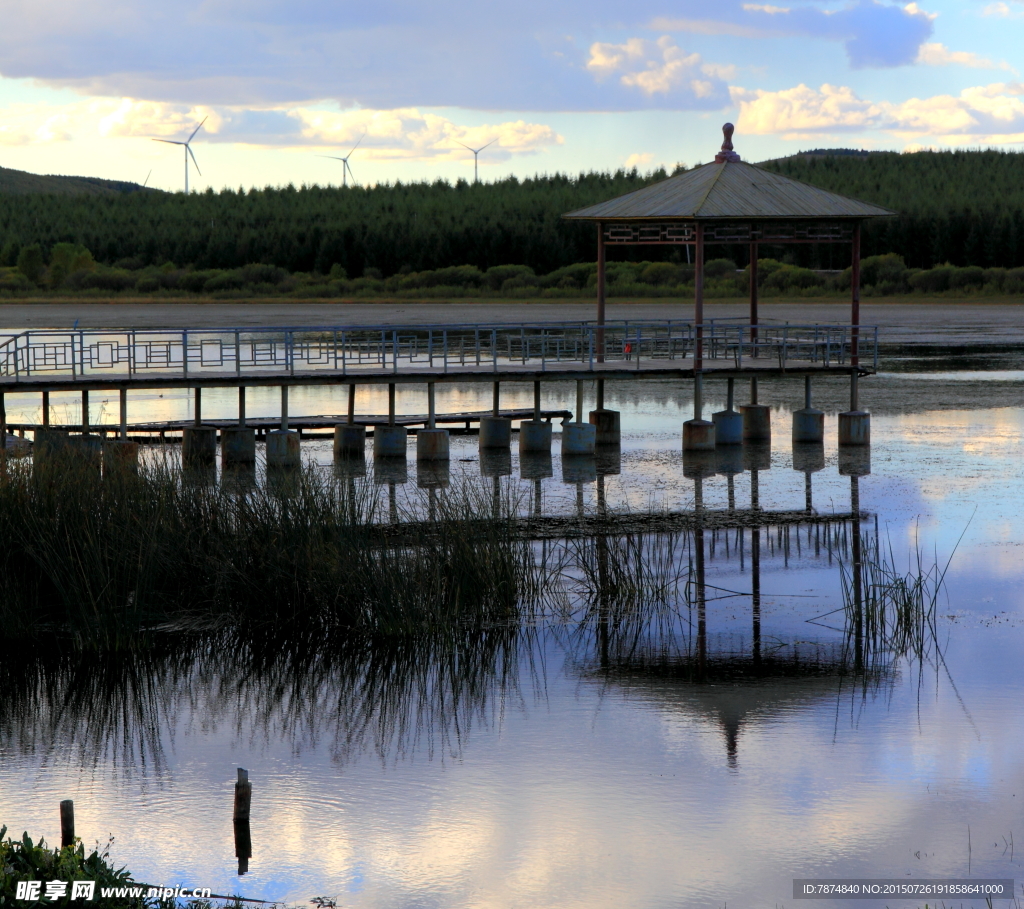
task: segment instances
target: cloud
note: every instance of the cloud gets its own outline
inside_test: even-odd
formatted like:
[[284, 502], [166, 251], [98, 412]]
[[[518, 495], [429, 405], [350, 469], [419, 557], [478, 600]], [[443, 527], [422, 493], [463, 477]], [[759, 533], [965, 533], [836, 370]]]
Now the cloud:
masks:
[[635, 153], [628, 156], [625, 161], [625, 167], [627, 170], [635, 168], [639, 168], [650, 163], [654, 159], [654, 154], [649, 152], [643, 153]]
[[548, 125], [517, 120], [467, 128], [440, 114], [413, 108], [386, 110], [359, 109], [344, 111], [308, 107], [253, 109], [178, 105], [125, 98], [89, 100], [57, 108], [41, 105], [12, 105], [2, 111], [0, 145], [44, 144], [93, 137], [120, 138], [184, 138], [205, 118], [197, 143], [235, 143], [254, 147], [347, 149], [361, 139], [360, 156], [372, 159], [442, 160], [466, 155], [459, 142], [476, 147], [493, 141], [487, 161], [504, 161], [513, 156], [531, 155], [565, 141]]
[[[643, 56], [643, 67], [621, 69], [613, 59], [595, 60], [588, 51], [595, 45], [624, 48], [629, 63], [632, 41], [650, 42], [667, 30], [748, 37], [793, 35], [843, 43], [854, 66], [892, 66], [912, 62], [933, 28], [929, 15], [916, 7], [875, 0], [849, 0], [841, 7], [733, 0], [710, 5], [700, 0], [641, 0], [626, 6], [612, 0], [522, 0], [512, 16], [506, 6], [450, 0], [427, 6], [419, 0], [382, 0], [361, 4], [321, 0], [183, 0], [171, 5], [158, 0], [4, 0], [4, 29], [0, 30], [0, 74], [8, 78], [30, 78], [92, 96], [144, 98], [159, 102], [257, 109], [305, 104], [328, 97], [344, 109], [455, 108], [500, 111], [607, 111], [663, 107], [711, 111], [726, 101], [719, 74], [693, 73], [692, 50], [673, 49], [657, 57]], [[597, 82], [602, 66], [618, 77]], [[651, 26], [657, 22], [670, 23], [656, 32]]]
[[635, 89], [648, 97], [688, 95], [696, 101], [703, 101], [721, 107], [729, 98], [724, 80], [735, 73], [735, 67], [703, 63], [700, 54], [685, 52], [667, 35], [654, 42], [633, 37], [623, 44], [595, 43], [590, 47], [590, 56], [585, 66], [601, 81], [620, 73], [618, 81], [623, 87]]
[[825, 84], [816, 90], [803, 85], [777, 92], [732, 89], [733, 101], [741, 108], [736, 128], [739, 133], [781, 134], [783, 138], [804, 138], [815, 135], [884, 130], [909, 141], [930, 137], [949, 144], [996, 142], [1001, 143], [1024, 141], [1024, 83], [1005, 82], [963, 89], [959, 95], [938, 95], [927, 98], [912, 98], [898, 103], [869, 101], [861, 98], [848, 87]]
[[940, 43], [924, 43], [920, 48], [916, 62], [922, 64], [932, 66], [939, 66], [956, 65], [981, 69], [1000, 69], [1014, 71], [1006, 62], [997, 63], [971, 52], [959, 51], [951, 51], [944, 45]]
[[987, 5], [982, 11], [981, 15], [987, 17], [1014, 18], [1019, 18], [1024, 15], [1023, 11], [1014, 11], [1006, 2], [995, 2]]
[[710, 20], [706, 18], [655, 18], [651, 26], [660, 30], [765, 38], [790, 36], [815, 38], [843, 42], [849, 62], [855, 68], [892, 67], [914, 63], [920, 47], [931, 34], [936, 14], [927, 12], [914, 3], [902, 6], [871, 0], [853, 0], [841, 9], [822, 9], [811, 6], [793, 8], [767, 4], [743, 3], [736, 15]]

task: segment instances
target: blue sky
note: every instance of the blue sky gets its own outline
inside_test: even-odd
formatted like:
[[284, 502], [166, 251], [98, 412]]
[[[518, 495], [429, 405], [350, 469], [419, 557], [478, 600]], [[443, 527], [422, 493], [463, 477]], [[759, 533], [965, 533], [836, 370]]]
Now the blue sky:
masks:
[[923, 0], [906, 4], [875, 0], [770, 2], [663, 0], [491, 3], [467, 0], [340, 2], [310, 0], [0, 0], [0, 165], [43, 173], [90, 174], [180, 190], [183, 180], [181, 152], [152, 138], [182, 139], [205, 116], [194, 150], [203, 174], [192, 173], [193, 188], [340, 182], [342, 165], [321, 155], [343, 155], [364, 136], [350, 163], [359, 182], [472, 177], [472, 156], [464, 147], [494, 143], [480, 155], [481, 178], [637, 166], [642, 169], [708, 160], [719, 145], [723, 121], [736, 123], [735, 148], [751, 162], [812, 147], [835, 146], [911, 150], [930, 147], [1019, 147], [1024, 143], [1023, 0]]

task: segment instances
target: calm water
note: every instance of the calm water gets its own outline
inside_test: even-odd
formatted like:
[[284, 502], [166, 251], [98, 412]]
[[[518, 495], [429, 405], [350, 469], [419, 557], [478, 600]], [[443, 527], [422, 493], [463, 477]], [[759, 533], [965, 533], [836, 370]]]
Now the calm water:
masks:
[[[0, 723], [0, 824], [57, 840], [59, 800], [75, 799], [78, 831], [88, 843], [115, 835], [114, 858], [149, 883], [179, 883], [300, 904], [322, 894], [356, 907], [773, 907], [792, 904], [793, 877], [1024, 877], [1024, 681], [1019, 670], [1024, 642], [1022, 475], [1024, 372], [896, 374], [862, 382], [864, 402], [874, 411], [870, 474], [857, 479], [865, 545], [889, 548], [902, 569], [918, 549], [927, 566], [951, 559], [934, 636], [921, 656], [885, 660], [856, 678], [836, 659], [844, 638], [840, 563], [849, 557], [852, 524], [759, 531], [759, 654], [772, 667], [749, 679], [755, 634], [751, 530], [705, 531], [708, 682], [691, 677], [698, 625], [684, 583], [639, 626], [609, 637], [588, 621], [544, 621], [457, 654], [428, 643], [401, 655], [327, 654], [313, 660], [283, 655], [259, 665], [217, 648], [160, 655], [134, 665], [81, 665], [40, 685], [30, 709], [7, 708]], [[686, 388], [638, 383], [609, 388], [609, 405], [623, 410], [622, 464], [600, 481], [608, 509], [692, 509], [696, 483], [684, 476], [678, 433], [691, 405]], [[757, 495], [766, 512], [805, 508], [805, 475], [792, 468], [788, 410], [802, 405], [802, 383], [762, 383], [762, 400], [777, 405], [770, 467], [757, 472]], [[812, 476], [813, 505], [820, 515], [850, 511], [851, 478], [840, 474], [833, 432], [846, 387], [818, 388], [817, 402], [829, 415], [824, 468]], [[250, 873], [238, 878], [230, 814], [237, 766], [248, 767], [254, 786]], [[544, 511], [595, 510], [598, 483], [565, 483], [556, 444], [552, 476], [541, 481]], [[172, 392], [131, 399], [150, 419], [188, 417], [188, 398]], [[344, 412], [344, 388], [325, 394], [293, 389], [292, 414]], [[438, 410], [486, 409], [490, 390], [463, 386], [439, 393]], [[662, 578], [686, 576], [695, 554], [691, 538], [660, 549]], [[452, 437], [452, 473], [481, 474], [474, 437]], [[728, 509], [728, 481], [717, 475], [701, 484], [708, 512]], [[276, 413], [276, 395], [251, 389], [246, 407], [252, 416]], [[231, 416], [235, 397], [205, 393], [204, 416]], [[749, 470], [733, 478], [735, 507], [748, 508], [753, 489]], [[535, 484], [521, 480], [515, 453], [510, 476], [498, 481], [530, 501]], [[544, 406], [573, 407], [574, 388], [551, 386]], [[385, 410], [384, 389], [359, 392], [362, 413]], [[8, 420], [31, 417], [37, 400], [8, 398]], [[413, 459], [398, 495], [422, 499]], [[504, 393], [505, 406], [530, 406], [533, 391], [527, 386]], [[401, 411], [423, 412], [422, 392], [400, 394]], [[331, 462], [328, 441], [303, 444], [321, 464]], [[77, 401], [67, 397], [69, 419], [77, 419]]]

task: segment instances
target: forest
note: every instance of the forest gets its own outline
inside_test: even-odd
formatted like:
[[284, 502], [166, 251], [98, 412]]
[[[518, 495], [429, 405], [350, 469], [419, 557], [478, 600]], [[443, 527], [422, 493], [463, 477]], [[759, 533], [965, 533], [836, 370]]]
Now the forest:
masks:
[[[540, 277], [596, 259], [595, 228], [562, 221], [561, 214], [665, 179], [664, 170], [641, 174], [634, 170], [571, 176], [558, 174], [477, 184], [437, 182], [351, 187], [286, 187], [185, 194], [151, 191], [98, 195], [0, 194], [0, 267], [14, 268], [27, 249], [52, 288], [54, 250], [86, 250], [92, 262], [90, 282], [117, 285], [105, 289], [153, 289], [180, 282], [185, 272], [223, 279], [227, 286], [207, 288], [205, 280], [189, 279], [199, 290], [236, 290], [242, 279], [223, 275], [260, 265], [278, 278], [245, 283], [280, 284], [284, 273], [300, 285], [307, 275], [372, 281], [465, 267], [486, 275], [494, 267], [519, 266]], [[1024, 266], [1024, 185], [1021, 154], [992, 151], [850, 154], [812, 153], [762, 164], [770, 170], [899, 211], [898, 217], [869, 223], [865, 228], [864, 256], [897, 255], [908, 270], [939, 266], [1013, 269]], [[840, 272], [848, 263], [848, 246], [763, 247], [762, 254], [787, 266]], [[668, 264], [684, 266], [686, 253], [679, 249], [616, 249], [612, 255], [627, 264], [661, 259]], [[720, 247], [709, 254], [746, 267], [746, 249]], [[8, 272], [0, 282], [11, 292], [18, 281]]]

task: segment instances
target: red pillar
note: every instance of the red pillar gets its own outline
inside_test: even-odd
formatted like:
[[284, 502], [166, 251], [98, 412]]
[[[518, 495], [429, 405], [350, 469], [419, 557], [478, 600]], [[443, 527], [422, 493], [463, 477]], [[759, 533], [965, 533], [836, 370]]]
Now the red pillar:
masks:
[[604, 362], [605, 354], [605, 341], [604, 336], [605, 314], [606, 287], [605, 244], [602, 222], [597, 222], [597, 229], [598, 234], [597, 259], [597, 362]]
[[861, 251], [861, 225], [858, 221], [854, 227], [852, 243], [851, 314], [852, 337], [851, 342], [851, 363], [854, 367], [859, 365], [860, 277]]
[[755, 342], [757, 337], [758, 311], [758, 274], [757, 270], [758, 248], [758, 244], [753, 241], [750, 244], [749, 294], [750, 300], [750, 325], [753, 326], [751, 333], [751, 340]]
[[696, 335], [695, 358], [694, 367], [696, 372], [702, 371], [703, 361], [703, 327], [704, 317], [703, 313], [704, 291], [704, 226], [699, 220], [696, 224], [695, 255], [695, 311]]

